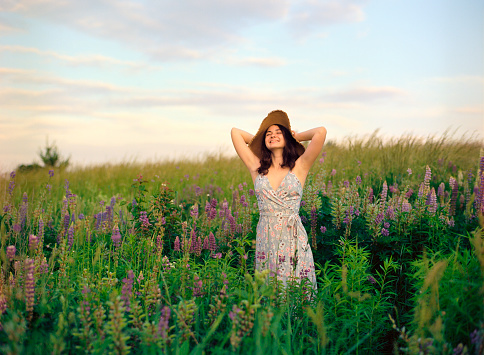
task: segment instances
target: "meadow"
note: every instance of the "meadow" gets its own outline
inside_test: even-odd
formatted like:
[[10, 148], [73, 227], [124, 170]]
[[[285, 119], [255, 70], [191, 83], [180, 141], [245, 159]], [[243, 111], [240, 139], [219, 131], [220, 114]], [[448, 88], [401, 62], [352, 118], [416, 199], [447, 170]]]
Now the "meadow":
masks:
[[227, 354], [231, 353], [276, 354], [482, 354], [484, 350], [484, 145], [477, 139], [447, 135], [422, 139], [408, 134], [385, 141], [377, 133], [363, 137], [350, 137], [339, 143], [328, 142], [306, 181], [300, 214], [314, 252], [318, 285], [316, 291], [303, 279], [284, 288], [264, 272], [254, 272], [255, 234], [259, 214], [250, 176], [238, 159], [215, 154], [194, 160], [141, 163], [137, 162], [5, 173], [0, 178], [0, 352], [7, 354], [55, 354], [102, 353], [131, 354]]

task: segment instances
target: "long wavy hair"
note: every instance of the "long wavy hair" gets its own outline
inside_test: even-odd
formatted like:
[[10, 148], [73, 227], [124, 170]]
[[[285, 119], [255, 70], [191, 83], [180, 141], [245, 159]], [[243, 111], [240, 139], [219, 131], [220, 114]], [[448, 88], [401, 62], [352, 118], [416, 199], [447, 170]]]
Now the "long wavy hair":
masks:
[[[298, 154], [296, 147], [297, 142], [290, 132], [286, 127], [282, 125], [276, 124], [281, 130], [285, 141], [285, 145], [283, 151], [283, 162], [280, 167], [288, 167], [292, 170], [294, 168], [296, 160], [299, 158], [300, 154]], [[266, 147], [265, 140], [267, 130], [264, 133], [264, 138], [261, 143], [261, 151], [260, 166], [257, 170], [259, 174], [266, 175], [270, 166], [272, 165], [272, 152]]]

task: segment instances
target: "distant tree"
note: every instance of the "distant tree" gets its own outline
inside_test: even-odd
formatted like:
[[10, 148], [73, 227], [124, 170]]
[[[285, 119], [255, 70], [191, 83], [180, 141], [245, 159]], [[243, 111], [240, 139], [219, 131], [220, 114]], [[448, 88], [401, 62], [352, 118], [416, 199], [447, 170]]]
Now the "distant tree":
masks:
[[43, 151], [41, 148], [39, 151], [39, 155], [43, 163], [45, 168], [66, 168], [69, 164], [70, 157], [62, 161], [61, 156], [55, 143], [49, 144], [48, 140], [47, 138], [46, 145]]

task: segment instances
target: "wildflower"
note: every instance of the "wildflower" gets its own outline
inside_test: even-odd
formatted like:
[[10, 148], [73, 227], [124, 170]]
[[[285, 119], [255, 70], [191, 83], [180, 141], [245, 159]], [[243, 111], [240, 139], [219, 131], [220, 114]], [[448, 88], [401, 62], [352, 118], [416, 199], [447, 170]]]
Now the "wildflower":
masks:
[[346, 188], [349, 188], [350, 184], [348, 180], [344, 180], [344, 182], [343, 183]]
[[142, 224], [142, 229], [144, 230], [148, 230], [151, 225], [148, 218], [147, 213], [146, 211], [141, 211], [140, 214], [139, 220]]
[[113, 232], [111, 238], [116, 250], [121, 244], [121, 235], [118, 227], [117, 225], [113, 228]]
[[372, 204], [374, 195], [373, 193], [373, 189], [370, 187], [368, 190], [368, 200], [370, 204], [371, 202]]
[[388, 222], [384, 222], [383, 226], [384, 224], [384, 228], [388, 229], [390, 227], [390, 223]]
[[213, 251], [215, 251], [217, 247], [216, 245], [215, 238], [215, 237], [211, 231], [208, 236], [208, 250]]
[[412, 170], [413, 169], [409, 168], [407, 170], [408, 175], [411, 175], [412, 174]]
[[381, 233], [383, 236], [389, 236], [389, 232], [386, 228], [382, 228]]
[[446, 185], [442, 182], [439, 186], [437, 192], [437, 196], [440, 197], [444, 196], [445, 186]]
[[7, 247], [7, 258], [12, 262], [14, 260], [16, 252], [16, 247], [13, 245], [11, 245]]
[[174, 251], [180, 251], [180, 241], [178, 235], [175, 239], [174, 244]]
[[362, 181], [361, 177], [358, 175], [355, 179], [355, 183], [358, 185], [360, 185]]
[[414, 190], [410, 188], [406, 193], [405, 196], [405, 198], [409, 199], [412, 195], [414, 191], [412, 191]]
[[204, 240], [203, 241], [202, 249], [205, 250], [209, 250], [209, 240], [208, 236], [205, 236]]
[[336, 173], [337, 172], [336, 169], [332, 169], [331, 174], [331, 176], [334, 176]]
[[169, 325], [169, 321], [171, 313], [171, 309], [167, 306], [164, 306], [161, 311], [160, 319], [158, 323], [158, 333], [161, 338], [166, 342], [168, 339]]
[[324, 234], [327, 230], [328, 229], [324, 226], [321, 226], [320, 230], [322, 234], [323, 233]]
[[29, 237], [29, 249], [33, 251], [35, 251], [37, 249], [38, 245], [38, 237], [32, 234]]
[[[30, 313], [33, 311], [35, 291], [34, 288], [35, 284], [34, 275], [34, 259], [27, 259], [25, 262], [25, 270], [26, 274], [25, 283], [26, 310]], [[28, 316], [31, 317], [31, 315]]]
[[195, 219], [198, 218], [199, 213], [198, 206], [196, 203], [195, 205], [193, 205], [190, 211], [190, 215]]
[[134, 279], [135, 276], [133, 271], [129, 270], [127, 274], [127, 277], [122, 280], [123, 283], [122, 290], [121, 300], [124, 301], [124, 305], [126, 309], [126, 311], [130, 312], [130, 299], [132, 295], [132, 291]]
[[52, 169], [50, 170], [49, 171], [49, 176], [52, 178], [54, 175], [54, 170]]
[[74, 241], [74, 229], [72, 223], [68, 231], [68, 249], [71, 249], [72, 246]]
[[377, 281], [375, 279], [372, 275], [368, 275], [368, 277], [367, 277], [370, 282], [370, 283], [375, 284], [376, 284]]
[[430, 214], [435, 214], [437, 209], [437, 198], [434, 187], [433, 189], [432, 187], [430, 194], [429, 193], [428, 206], [428, 210]]

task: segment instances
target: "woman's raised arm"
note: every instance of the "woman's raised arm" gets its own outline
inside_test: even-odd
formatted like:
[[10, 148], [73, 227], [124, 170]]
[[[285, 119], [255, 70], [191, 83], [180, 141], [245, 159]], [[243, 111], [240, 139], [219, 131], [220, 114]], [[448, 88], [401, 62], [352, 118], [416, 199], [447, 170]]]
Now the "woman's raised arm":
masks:
[[258, 157], [251, 151], [247, 144], [253, 139], [253, 135], [240, 129], [234, 127], [231, 131], [231, 136], [234, 147], [238, 155], [244, 163], [250, 172], [253, 177], [257, 169], [260, 165], [260, 161]]
[[307, 172], [308, 172], [311, 167], [317, 158], [321, 151], [325, 141], [327, 132], [325, 127], [318, 127], [303, 132], [297, 133], [294, 135], [297, 140], [302, 141], [311, 141], [308, 146], [303, 155], [300, 156], [298, 160], [301, 168]]

